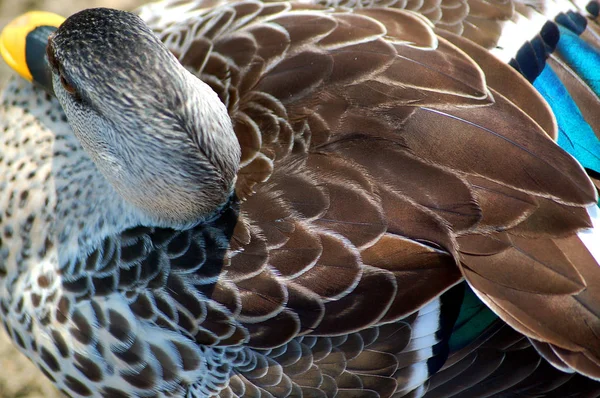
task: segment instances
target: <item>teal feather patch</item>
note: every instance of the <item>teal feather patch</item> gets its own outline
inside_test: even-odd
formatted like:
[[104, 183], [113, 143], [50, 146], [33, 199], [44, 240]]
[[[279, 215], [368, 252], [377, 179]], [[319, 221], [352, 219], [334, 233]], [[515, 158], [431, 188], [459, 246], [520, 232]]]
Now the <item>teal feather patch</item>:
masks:
[[[549, 104], [556, 117], [559, 129], [558, 140], [558, 144], [565, 150], [577, 159], [584, 167], [600, 173], [600, 140], [598, 140], [594, 132], [585, 120], [576, 104], [565, 87], [548, 64], [539, 76], [534, 82], [534, 86], [546, 100]], [[561, 29], [561, 38], [559, 42], [563, 40], [562, 31]], [[600, 63], [598, 66], [598, 72], [600, 72]]]
[[472, 342], [497, 320], [498, 318], [475, 294], [467, 283], [464, 283], [465, 287], [463, 300], [458, 317], [455, 323], [449, 343], [450, 352], [454, 352], [466, 346]]

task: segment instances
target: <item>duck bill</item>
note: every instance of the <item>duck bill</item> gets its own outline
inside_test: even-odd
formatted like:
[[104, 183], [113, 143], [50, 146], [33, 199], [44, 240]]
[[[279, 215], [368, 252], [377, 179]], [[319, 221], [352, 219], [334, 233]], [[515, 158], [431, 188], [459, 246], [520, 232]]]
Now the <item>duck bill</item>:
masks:
[[46, 48], [49, 36], [55, 31], [66, 18], [52, 13], [34, 11], [21, 15], [9, 23], [0, 34], [0, 53], [7, 64], [20, 75], [24, 78], [41, 86], [53, 96], [52, 75], [46, 54]]

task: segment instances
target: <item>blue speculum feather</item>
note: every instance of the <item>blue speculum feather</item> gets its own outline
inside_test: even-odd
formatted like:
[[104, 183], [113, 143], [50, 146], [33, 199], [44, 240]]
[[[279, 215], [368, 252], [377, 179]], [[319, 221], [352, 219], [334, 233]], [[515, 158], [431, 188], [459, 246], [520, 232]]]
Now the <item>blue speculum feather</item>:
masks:
[[570, 30], [561, 26], [559, 27], [561, 35], [557, 47], [557, 51], [564, 60], [588, 85], [592, 89], [596, 95], [600, 95], [600, 55], [597, 50]]
[[[600, 141], [581, 113], [578, 107], [565, 87], [549, 65], [546, 65], [539, 77], [534, 81], [534, 86], [546, 100], [549, 104], [556, 117], [559, 129], [558, 144], [575, 158], [586, 168], [600, 174]], [[560, 26], [560, 39], [557, 46], [557, 52], [567, 64], [590, 88], [600, 98], [600, 54], [592, 47], [571, 30]]]
[[556, 117], [559, 129], [558, 140], [559, 145], [578, 160], [584, 167], [596, 171], [600, 171], [600, 142], [596, 137], [594, 132], [584, 118], [576, 104], [565, 87], [548, 64], [534, 83], [534, 86], [546, 100], [549, 104]]

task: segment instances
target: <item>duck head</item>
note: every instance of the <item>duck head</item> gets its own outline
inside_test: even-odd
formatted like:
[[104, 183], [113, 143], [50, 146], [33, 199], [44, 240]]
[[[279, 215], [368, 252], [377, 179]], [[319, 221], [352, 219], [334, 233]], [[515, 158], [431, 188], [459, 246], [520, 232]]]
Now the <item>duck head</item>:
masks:
[[54, 33], [39, 34], [27, 45], [36, 49], [36, 43], [47, 39], [47, 45], [37, 47], [45, 48], [46, 54], [27, 54], [27, 65], [32, 72], [34, 79], [57, 97], [77, 138], [99, 171], [139, 217], [140, 224], [177, 228], [186, 228], [208, 218], [226, 202], [232, 193], [240, 158], [240, 148], [226, 108], [211, 88], [185, 69], [138, 16], [126, 12], [103, 8], [83, 10], [66, 19]]

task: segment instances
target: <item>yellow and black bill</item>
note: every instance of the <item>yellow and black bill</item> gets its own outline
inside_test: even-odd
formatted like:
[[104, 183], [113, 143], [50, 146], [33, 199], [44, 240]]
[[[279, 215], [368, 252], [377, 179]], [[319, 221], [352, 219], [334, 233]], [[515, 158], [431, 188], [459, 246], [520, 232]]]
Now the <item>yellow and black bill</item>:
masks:
[[46, 54], [46, 49], [49, 36], [61, 25], [65, 18], [56, 14], [47, 12], [33, 11], [22, 15], [10, 22], [0, 33], [0, 53], [7, 64], [20, 75], [27, 80], [37, 83], [50, 93], [53, 94], [51, 69]]

